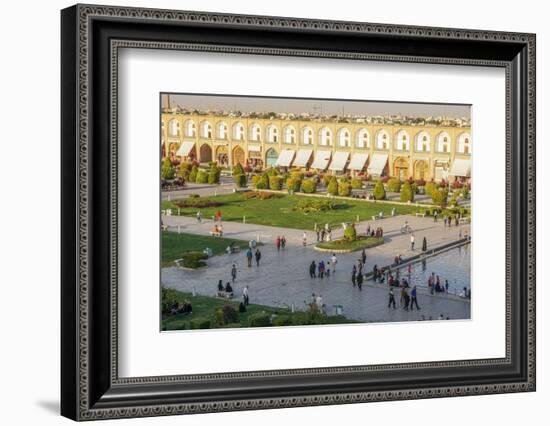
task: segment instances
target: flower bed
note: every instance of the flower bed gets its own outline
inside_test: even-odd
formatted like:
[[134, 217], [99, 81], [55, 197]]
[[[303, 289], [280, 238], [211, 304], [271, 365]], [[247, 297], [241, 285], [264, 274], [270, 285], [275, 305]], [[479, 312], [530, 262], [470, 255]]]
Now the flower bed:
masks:
[[383, 237], [372, 237], [358, 236], [355, 240], [351, 241], [346, 239], [340, 239], [332, 241], [327, 242], [323, 242], [316, 244], [315, 249], [319, 251], [331, 251], [341, 253], [352, 252], [368, 248], [371, 248], [380, 245], [384, 243]]

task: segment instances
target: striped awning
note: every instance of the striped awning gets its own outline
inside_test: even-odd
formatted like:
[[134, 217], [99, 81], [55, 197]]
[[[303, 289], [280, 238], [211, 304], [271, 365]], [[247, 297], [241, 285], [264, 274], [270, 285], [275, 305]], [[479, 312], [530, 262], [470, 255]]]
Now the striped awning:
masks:
[[308, 149], [299, 149], [297, 153], [295, 160], [293, 164], [296, 167], [306, 167], [312, 155], [313, 151], [314, 150]]
[[368, 159], [369, 154], [367, 153], [354, 153], [352, 156], [350, 163], [348, 167], [350, 170], [361, 171], [363, 170]]
[[190, 141], [184, 141], [180, 146], [176, 154], [177, 156], [188, 157], [190, 153], [194, 147], [195, 143]]
[[322, 150], [317, 152], [316, 151], [314, 160], [311, 166], [311, 168], [320, 170], [324, 170], [326, 169], [331, 158], [331, 151], [326, 151]]
[[344, 170], [349, 157], [349, 152], [337, 151], [334, 155], [329, 167], [330, 170], [335, 171], [342, 171]]
[[276, 166], [289, 167], [291, 165], [295, 155], [295, 151], [293, 150], [289, 150], [283, 149], [285, 150], [282, 150], [275, 164]]
[[387, 163], [388, 159], [388, 155], [386, 154], [378, 154], [374, 153], [372, 157], [371, 161], [367, 169], [367, 172], [372, 175], [376, 175], [380, 176], [382, 173]]
[[471, 171], [471, 163], [469, 159], [455, 159], [452, 164], [451, 169], [449, 174], [452, 176], [465, 177], [470, 177]]

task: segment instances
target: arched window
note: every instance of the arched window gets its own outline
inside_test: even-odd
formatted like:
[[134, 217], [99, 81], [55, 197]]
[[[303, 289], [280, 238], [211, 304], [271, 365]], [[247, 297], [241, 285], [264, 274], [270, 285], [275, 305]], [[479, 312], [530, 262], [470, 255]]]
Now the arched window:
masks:
[[302, 141], [303, 139], [303, 144], [308, 145], [314, 144], [313, 143], [313, 130], [309, 127], [304, 127], [303, 130]]
[[253, 124], [250, 129], [250, 139], [253, 141], [260, 141], [261, 139], [261, 127], [257, 124]]
[[284, 136], [284, 142], [287, 144], [294, 144], [296, 141], [296, 132], [295, 128], [291, 126], [287, 126], [285, 129]]
[[332, 146], [332, 134], [331, 130], [325, 127], [320, 130], [319, 144], [323, 146]]
[[428, 133], [424, 131], [422, 131], [417, 134], [416, 139], [416, 151], [421, 152], [429, 152], [430, 150], [430, 137]]
[[220, 122], [222, 123], [218, 123], [217, 128], [217, 138], [220, 139], [227, 139], [228, 128], [226, 123]]
[[201, 123], [201, 136], [202, 138], [211, 139], [212, 137], [212, 126], [209, 122], [205, 121]]
[[185, 123], [185, 135], [188, 137], [195, 137], [196, 135], [196, 126], [194, 121], [192, 120], [187, 120]]
[[408, 151], [410, 148], [410, 139], [409, 134], [404, 130], [402, 130], [397, 133], [395, 143], [395, 149], [403, 151]]
[[273, 125], [269, 125], [267, 129], [267, 141], [271, 143], [277, 143], [278, 141], [278, 129], [277, 127]]
[[389, 135], [387, 131], [385, 130], [380, 130], [377, 135], [376, 142], [376, 149], [382, 150], [386, 150], [389, 149]]
[[238, 122], [233, 125], [233, 139], [236, 140], [243, 140], [244, 138], [244, 126], [242, 123]]
[[179, 132], [180, 126], [179, 122], [174, 118], [169, 121], [169, 126], [168, 128], [169, 136], [179, 136]]
[[437, 143], [436, 148], [437, 152], [442, 153], [449, 153], [450, 151], [450, 137], [448, 133], [446, 132], [442, 132], [438, 135], [437, 139]]
[[471, 152], [471, 138], [469, 134], [467, 133], [462, 133], [458, 138], [458, 152], [462, 154], [470, 154]]
[[370, 148], [370, 143], [369, 134], [367, 129], [362, 129], [357, 133], [356, 146], [358, 148]]
[[343, 128], [338, 131], [338, 143], [340, 147], [348, 147], [351, 145], [350, 140], [350, 133], [348, 129], [347, 128]]

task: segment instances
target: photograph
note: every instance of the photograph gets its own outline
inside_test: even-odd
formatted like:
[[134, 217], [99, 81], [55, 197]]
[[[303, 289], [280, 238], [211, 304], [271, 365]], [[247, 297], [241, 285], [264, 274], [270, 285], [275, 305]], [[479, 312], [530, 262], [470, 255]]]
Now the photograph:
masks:
[[471, 112], [472, 105], [399, 101], [265, 97], [237, 94], [165, 93], [160, 93], [159, 105], [160, 265], [160, 330], [169, 331], [377, 323], [471, 320], [472, 287], [471, 274], [472, 158], [473, 154]]

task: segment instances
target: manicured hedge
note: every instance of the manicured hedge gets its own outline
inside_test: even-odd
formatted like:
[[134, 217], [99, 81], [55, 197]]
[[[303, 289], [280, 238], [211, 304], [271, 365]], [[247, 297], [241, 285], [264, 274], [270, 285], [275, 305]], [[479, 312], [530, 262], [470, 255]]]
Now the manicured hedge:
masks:
[[307, 179], [302, 182], [301, 190], [305, 193], [315, 193], [317, 189], [317, 181], [314, 179]]
[[250, 328], [251, 327], [262, 327], [269, 326], [271, 325], [270, 316], [269, 314], [265, 313], [258, 313], [256, 314], [250, 315], [248, 319]]

